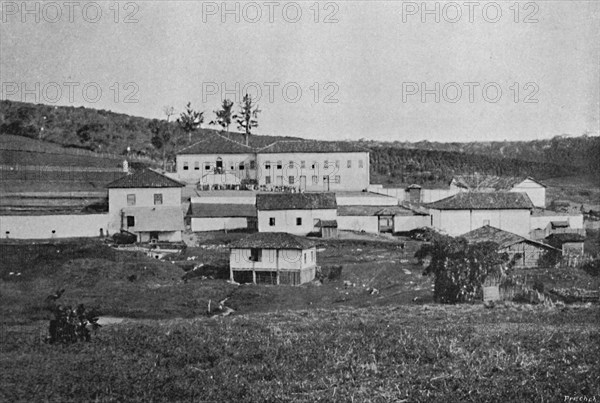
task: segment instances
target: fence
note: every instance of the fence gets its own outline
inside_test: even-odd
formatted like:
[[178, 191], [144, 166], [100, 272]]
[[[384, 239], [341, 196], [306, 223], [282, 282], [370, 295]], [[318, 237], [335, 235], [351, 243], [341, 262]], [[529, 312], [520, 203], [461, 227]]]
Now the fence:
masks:
[[72, 167], [42, 166], [14, 165], [0, 165], [0, 181], [18, 180], [37, 181], [53, 181], [76, 182], [104, 182], [108, 183], [121, 177], [125, 174], [121, 168]]

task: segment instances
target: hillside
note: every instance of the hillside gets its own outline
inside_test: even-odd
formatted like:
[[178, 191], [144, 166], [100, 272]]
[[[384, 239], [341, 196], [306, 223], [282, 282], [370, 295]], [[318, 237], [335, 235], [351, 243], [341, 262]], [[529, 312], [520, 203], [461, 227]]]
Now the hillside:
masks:
[[[373, 183], [381, 183], [391, 186], [414, 183], [435, 185], [448, 182], [453, 175], [474, 173], [516, 176], [533, 176], [540, 179], [577, 175], [596, 175], [600, 170], [600, 138], [596, 136], [566, 137], [557, 136], [551, 139], [522, 142], [505, 142], [439, 143], [424, 141], [411, 143], [407, 142], [385, 142], [362, 140], [358, 143], [371, 149], [371, 171]], [[101, 110], [25, 103], [2, 100], [0, 104], [0, 158], [3, 163], [29, 163], [41, 165], [94, 166], [90, 151], [114, 154], [114, 158], [109, 158], [103, 163], [114, 167], [130, 147], [129, 157], [147, 158], [147, 163], [158, 163], [161, 153], [151, 144], [151, 125], [157, 121]], [[174, 151], [188, 144], [188, 138], [174, 121], [168, 124], [173, 135], [172, 146], [167, 154], [173, 159]], [[250, 139], [250, 146], [261, 147], [278, 140], [298, 139], [292, 137], [253, 135]], [[243, 134], [235, 132], [228, 133], [203, 127], [194, 133], [192, 143], [209, 133], [217, 132], [243, 143]], [[48, 157], [48, 154], [60, 154], [62, 150], [71, 157], [60, 158]], [[32, 150], [32, 140], [28, 143], [23, 138], [36, 139], [35, 146], [43, 150]], [[84, 154], [87, 149], [86, 158], [75, 158], [74, 154]]]

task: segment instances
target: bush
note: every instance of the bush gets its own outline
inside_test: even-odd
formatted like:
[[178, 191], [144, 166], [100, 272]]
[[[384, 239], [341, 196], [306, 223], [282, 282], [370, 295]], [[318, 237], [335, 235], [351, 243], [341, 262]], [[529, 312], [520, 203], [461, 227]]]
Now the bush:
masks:
[[342, 275], [342, 265], [336, 265], [334, 266], [325, 266], [321, 267], [316, 276], [318, 279], [322, 281], [326, 279], [330, 281], [335, 281], [340, 279]]
[[596, 277], [600, 276], [600, 259], [594, 259], [583, 264], [581, 268], [588, 274]]
[[558, 250], [549, 250], [542, 254], [538, 260], [538, 267], [547, 267], [552, 268], [557, 266], [560, 261], [562, 257], [562, 252]]
[[80, 341], [85, 341], [89, 342], [91, 338], [90, 328], [97, 328], [101, 326], [97, 324], [98, 316], [98, 311], [94, 309], [88, 309], [81, 303], [74, 308], [57, 304], [56, 301], [61, 296], [64, 290], [60, 290], [47, 298], [54, 317], [49, 324], [49, 335], [45, 341], [51, 344], [57, 343], [64, 344], [71, 344]]

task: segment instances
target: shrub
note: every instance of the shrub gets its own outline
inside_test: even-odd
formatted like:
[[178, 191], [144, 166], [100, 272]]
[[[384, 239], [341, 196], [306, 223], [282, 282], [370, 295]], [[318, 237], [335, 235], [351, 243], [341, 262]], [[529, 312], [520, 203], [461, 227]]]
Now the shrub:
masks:
[[415, 255], [421, 262], [426, 258], [431, 258], [430, 263], [424, 270], [423, 275], [434, 275], [434, 298], [435, 302], [447, 303], [468, 302], [480, 297], [483, 282], [488, 275], [499, 275], [502, 271], [500, 267], [508, 261], [506, 254], [497, 253], [498, 245], [492, 242], [485, 242], [470, 244], [463, 238], [456, 239], [446, 236], [440, 236], [431, 244], [424, 244]]
[[560, 261], [562, 257], [562, 252], [558, 250], [548, 250], [539, 257], [538, 262], [538, 267], [548, 267], [552, 268], [557, 266]]
[[594, 259], [583, 264], [581, 268], [587, 273], [592, 276], [596, 276], [594, 277], [600, 276], [600, 259]]
[[62, 305], [55, 303], [65, 290], [61, 290], [47, 298], [54, 317], [50, 320], [49, 327], [49, 335], [45, 341], [51, 344], [57, 343], [64, 344], [71, 344], [80, 341], [90, 341], [91, 337], [90, 328], [97, 328], [101, 326], [97, 324], [99, 312], [95, 309], [87, 309], [82, 303], [73, 308], [67, 305]]
[[324, 266], [319, 269], [316, 275], [316, 278], [322, 281], [325, 279], [332, 281], [339, 280], [342, 275], [342, 265], [336, 265], [334, 266]]

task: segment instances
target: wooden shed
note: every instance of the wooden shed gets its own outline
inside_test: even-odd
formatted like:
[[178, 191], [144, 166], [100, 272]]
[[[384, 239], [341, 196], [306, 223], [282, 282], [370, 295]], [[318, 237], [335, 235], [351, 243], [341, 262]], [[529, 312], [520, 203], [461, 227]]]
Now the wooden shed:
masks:
[[320, 228], [320, 234], [322, 238], [338, 238], [338, 225], [336, 220], [319, 220], [316, 226]]

